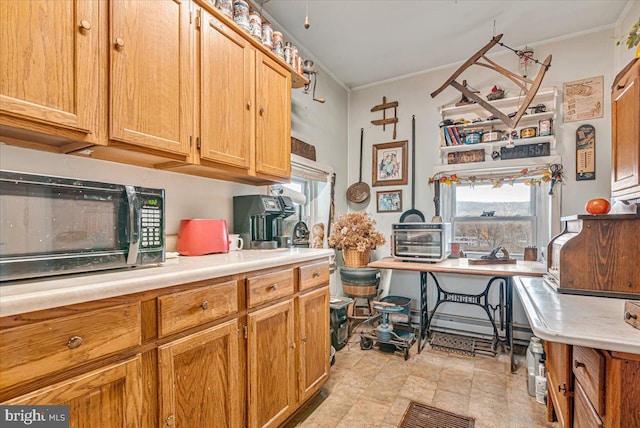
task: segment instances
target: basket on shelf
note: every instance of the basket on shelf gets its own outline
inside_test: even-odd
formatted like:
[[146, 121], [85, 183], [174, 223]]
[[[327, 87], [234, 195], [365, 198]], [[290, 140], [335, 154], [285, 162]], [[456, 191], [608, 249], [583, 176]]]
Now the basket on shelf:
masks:
[[364, 267], [368, 265], [370, 258], [371, 251], [372, 250], [368, 249], [362, 252], [358, 251], [354, 249], [343, 249], [342, 254], [343, 254], [344, 264], [347, 267]]

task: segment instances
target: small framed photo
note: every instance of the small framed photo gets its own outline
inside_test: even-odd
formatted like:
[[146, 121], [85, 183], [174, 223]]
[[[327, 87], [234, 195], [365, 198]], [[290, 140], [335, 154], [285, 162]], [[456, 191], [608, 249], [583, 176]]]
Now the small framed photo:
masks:
[[404, 141], [385, 143], [373, 145], [372, 168], [372, 186], [406, 185], [408, 181], [408, 155], [407, 151], [408, 141]]
[[544, 119], [539, 121], [539, 136], [548, 136], [553, 135], [553, 120], [550, 118], [546, 119]]
[[377, 209], [377, 213], [398, 212], [402, 212], [402, 190], [393, 190], [389, 191], [376, 191]]

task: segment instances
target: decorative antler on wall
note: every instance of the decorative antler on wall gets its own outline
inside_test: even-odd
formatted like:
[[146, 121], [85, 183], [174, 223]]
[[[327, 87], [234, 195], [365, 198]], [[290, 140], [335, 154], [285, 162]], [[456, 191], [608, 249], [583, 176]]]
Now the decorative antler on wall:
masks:
[[[541, 67], [535, 80], [528, 79], [504, 68], [489, 59], [485, 55], [492, 47], [498, 44], [509, 49], [518, 55], [518, 51], [511, 48], [500, 42], [503, 33], [493, 37], [491, 41], [472, 56], [463, 64], [444, 82], [442, 86], [432, 93], [430, 97], [434, 98], [439, 95], [449, 84], [460, 91], [463, 95], [479, 104], [510, 128], [515, 128], [521, 118], [524, 114], [531, 103], [541, 85], [542, 80], [547, 70], [550, 67], [552, 55], [548, 55], [542, 63], [532, 58], [534, 62], [539, 63]], [[516, 84], [526, 95], [520, 107], [513, 118], [509, 117], [476, 94], [455, 80], [459, 76], [468, 68], [474, 64], [491, 69], [503, 75]], [[527, 89], [526, 84], [532, 85]], [[486, 62], [479, 62], [483, 60]]]

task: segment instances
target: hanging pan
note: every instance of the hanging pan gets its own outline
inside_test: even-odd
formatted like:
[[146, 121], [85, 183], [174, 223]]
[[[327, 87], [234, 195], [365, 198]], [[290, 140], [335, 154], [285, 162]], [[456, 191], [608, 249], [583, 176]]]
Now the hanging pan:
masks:
[[370, 189], [368, 184], [362, 182], [362, 167], [363, 145], [363, 133], [364, 129], [361, 127], [360, 146], [360, 156], [359, 177], [359, 181], [351, 185], [347, 190], [347, 199], [352, 202], [357, 203], [361, 203], [365, 201], [369, 198], [370, 194]]
[[415, 115], [413, 115], [412, 120], [412, 160], [411, 183], [411, 208], [403, 213], [400, 218], [400, 223], [412, 223], [425, 222], [425, 218], [424, 214], [420, 211], [414, 208], [415, 206], [415, 144]]

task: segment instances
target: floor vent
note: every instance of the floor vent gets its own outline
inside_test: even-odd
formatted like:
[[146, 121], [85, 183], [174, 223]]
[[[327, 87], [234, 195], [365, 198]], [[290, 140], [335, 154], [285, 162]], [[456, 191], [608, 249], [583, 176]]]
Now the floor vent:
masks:
[[421, 428], [425, 427], [434, 428], [473, 428], [475, 424], [475, 419], [470, 417], [463, 416], [419, 403], [411, 401], [398, 427], [399, 428]]

